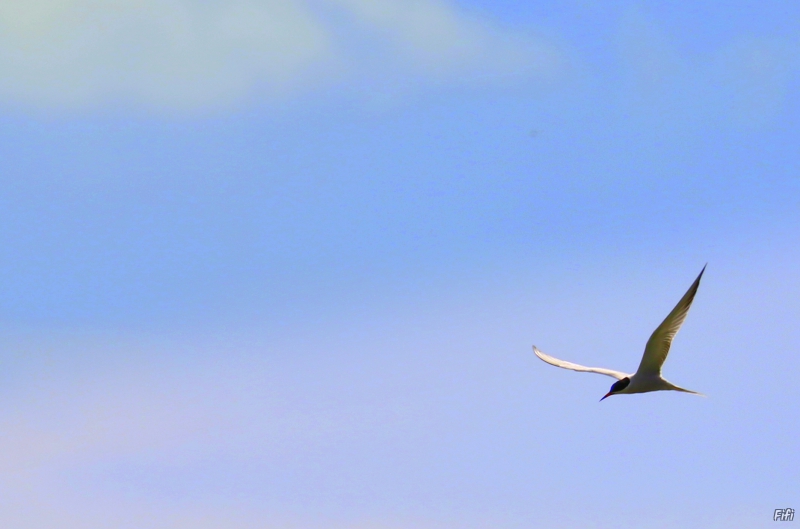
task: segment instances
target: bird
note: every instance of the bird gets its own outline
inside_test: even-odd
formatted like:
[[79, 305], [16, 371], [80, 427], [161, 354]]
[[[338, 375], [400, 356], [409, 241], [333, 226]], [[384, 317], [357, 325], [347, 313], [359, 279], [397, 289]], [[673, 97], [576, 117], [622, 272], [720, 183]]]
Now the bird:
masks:
[[612, 395], [631, 394], [667, 390], [683, 392], [701, 396], [706, 396], [701, 393], [677, 386], [668, 381], [661, 376], [661, 369], [667, 357], [674, 338], [686, 318], [697, 291], [706, 266], [704, 266], [697, 278], [674, 308], [652, 334], [646, 344], [644, 353], [636, 373], [630, 374], [610, 369], [595, 367], [588, 367], [555, 358], [542, 352], [534, 344], [533, 351], [543, 361], [554, 366], [580, 372], [586, 372], [602, 374], [617, 379], [607, 394], [602, 397], [600, 401]]

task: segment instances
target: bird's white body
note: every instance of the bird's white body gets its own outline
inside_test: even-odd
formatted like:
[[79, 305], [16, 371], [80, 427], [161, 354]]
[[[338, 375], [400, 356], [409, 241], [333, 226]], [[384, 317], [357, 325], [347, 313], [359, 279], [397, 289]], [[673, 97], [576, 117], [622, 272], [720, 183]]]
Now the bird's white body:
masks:
[[554, 366], [581, 372], [589, 372], [601, 374], [615, 378], [617, 382], [612, 385], [611, 389], [601, 400], [611, 395], [641, 393], [665, 390], [681, 391], [698, 395], [702, 394], [677, 386], [664, 379], [661, 375], [661, 368], [669, 352], [672, 340], [685, 320], [697, 290], [704, 271], [705, 266], [693, 284], [671, 312], [653, 333], [647, 343], [640, 365], [636, 372], [631, 374], [604, 368], [588, 367], [561, 360], [545, 354], [533, 346], [534, 353], [542, 360]]
[[633, 374], [629, 376], [630, 381], [629, 385], [622, 390], [614, 393], [617, 394], [630, 394], [664, 390], [674, 390], [697, 394], [697, 393], [677, 386], [669, 382], [659, 375], [641, 375]]

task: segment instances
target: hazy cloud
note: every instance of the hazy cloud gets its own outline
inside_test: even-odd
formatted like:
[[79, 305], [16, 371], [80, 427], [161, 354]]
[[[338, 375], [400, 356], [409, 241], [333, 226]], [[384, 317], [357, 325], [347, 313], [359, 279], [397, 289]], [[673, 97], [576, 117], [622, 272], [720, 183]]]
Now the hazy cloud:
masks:
[[720, 79], [730, 87], [730, 105], [737, 118], [744, 123], [759, 124], [779, 114], [788, 100], [791, 87], [800, 70], [800, 42], [792, 42], [766, 38], [757, 39], [752, 38], [738, 40], [721, 50], [718, 61]]
[[746, 127], [760, 125], [769, 121], [784, 109], [792, 84], [800, 71], [800, 41], [761, 35], [721, 42], [715, 47], [690, 55], [681, 50], [674, 35], [668, 34], [656, 18], [638, 7], [624, 12], [620, 20], [617, 42], [624, 86], [630, 89], [635, 101], [641, 103], [661, 121], [666, 112], [673, 116], [683, 114], [685, 119], [701, 121], [719, 117]]
[[681, 62], [667, 35], [660, 28], [656, 21], [640, 9], [633, 9], [624, 13], [620, 22], [618, 41], [622, 62], [631, 76], [639, 89], [647, 92], [658, 91], [679, 73], [681, 68]]
[[[351, 494], [368, 499], [373, 488], [397, 487], [397, 477], [374, 480], [376, 469], [385, 470], [410, 457], [423, 457], [443, 410], [430, 410], [431, 404], [443, 405], [429, 390], [409, 397], [420, 384], [408, 380], [420, 371], [420, 361], [432, 372], [450, 370], [450, 361], [436, 367], [428, 358], [386, 364], [386, 359], [347, 360], [336, 348], [314, 361], [284, 359], [262, 340], [252, 336], [242, 342], [234, 339], [224, 347], [240, 353], [210, 352], [192, 340], [110, 340], [96, 337], [76, 338], [67, 346], [40, 339], [13, 342], [27, 353], [14, 372], [13, 391], [2, 394], [0, 452], [0, 526], [9, 527], [213, 529], [271, 527], [384, 529], [454, 527], [436, 520], [421, 519], [370, 510], [363, 515], [347, 499]], [[325, 497], [336, 493], [342, 482], [350, 489], [341, 494], [343, 509], [325, 510]], [[96, 359], [119, 355], [129, 360], [87, 362], [76, 368], [70, 359], [84, 354]], [[292, 498], [313, 494], [310, 512], [296, 511]], [[244, 354], [239, 348], [254, 339]]]
[[[35, 0], [4, 2], [0, 7], [0, 99], [32, 108], [74, 108], [118, 102], [172, 110], [190, 110], [228, 106], [248, 97], [270, 97], [346, 79], [353, 82], [379, 65], [409, 73], [463, 80], [465, 75], [488, 77], [551, 72], [558, 54], [526, 33], [509, 31], [480, 18], [460, 12], [448, 3], [432, 0], [397, 1], [393, 0], [252, 1], [236, 0], [228, 2], [128, 0], [97, 2], [90, 0]], [[378, 60], [365, 60], [375, 50], [382, 50]]]
[[494, 26], [478, 17], [456, 11], [449, 4], [436, 0], [331, 0], [353, 15], [354, 19], [363, 26], [384, 36], [400, 58], [413, 67], [433, 75], [449, 74], [455, 72], [473, 72], [499, 76], [535, 73], [548, 75], [555, 71], [558, 63], [558, 54], [553, 48], [535, 40], [529, 35]]

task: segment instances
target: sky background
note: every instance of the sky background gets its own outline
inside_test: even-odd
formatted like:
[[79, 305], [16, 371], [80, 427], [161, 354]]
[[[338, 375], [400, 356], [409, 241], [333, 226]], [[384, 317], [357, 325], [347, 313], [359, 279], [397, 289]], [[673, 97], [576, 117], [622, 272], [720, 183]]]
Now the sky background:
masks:
[[[766, 0], [694, 3], [468, 0], [149, 1], [27, 0], [0, 4], [0, 526], [18, 528], [236, 529], [708, 528], [772, 527], [775, 508], [800, 508], [800, 359], [800, 131], [800, 3]], [[599, 400], [613, 380], [549, 367], [531, 354], [532, 343], [559, 359], [635, 371], [647, 339], [708, 262], [704, 280], [664, 369], [665, 378], [709, 397], [663, 392]]]

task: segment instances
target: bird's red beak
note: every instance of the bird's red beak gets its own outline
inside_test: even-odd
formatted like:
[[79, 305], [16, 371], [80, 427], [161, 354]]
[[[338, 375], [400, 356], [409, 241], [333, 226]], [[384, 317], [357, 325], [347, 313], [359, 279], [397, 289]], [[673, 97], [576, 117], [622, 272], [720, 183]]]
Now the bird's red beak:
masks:
[[599, 400], [601, 401], [608, 397], [609, 396], [613, 394], [610, 392], [608, 393], [603, 397]]

